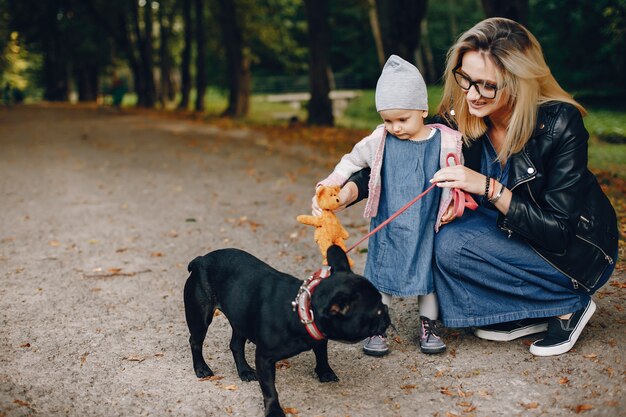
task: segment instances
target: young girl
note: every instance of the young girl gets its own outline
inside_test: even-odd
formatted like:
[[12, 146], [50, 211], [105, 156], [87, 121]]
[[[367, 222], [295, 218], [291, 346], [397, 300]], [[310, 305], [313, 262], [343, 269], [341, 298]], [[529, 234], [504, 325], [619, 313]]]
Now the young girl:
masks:
[[[423, 125], [428, 112], [426, 85], [417, 68], [400, 57], [392, 55], [384, 66], [376, 88], [376, 107], [384, 123], [355, 145], [351, 152], [343, 156], [331, 175], [317, 185], [344, 185], [351, 175], [367, 167], [371, 168], [371, 179], [369, 183], [369, 196], [363, 217], [371, 217], [370, 229], [376, 227], [429, 186], [429, 180], [446, 162], [446, 156], [450, 153], [461, 156], [461, 134], [442, 125]], [[423, 353], [441, 353], [446, 347], [435, 325], [439, 312], [433, 285], [432, 257], [435, 229], [452, 219], [452, 210], [446, 210], [450, 207], [451, 195], [449, 189], [435, 189], [370, 238], [368, 245], [368, 255], [364, 274], [383, 295], [383, 302], [389, 306], [392, 296], [418, 296], [420, 316], [420, 347]], [[389, 351], [385, 335], [378, 335], [366, 339], [363, 348], [365, 355], [384, 356]], [[320, 211], [314, 196], [313, 201], [313, 213], [319, 215]], [[354, 188], [344, 187], [341, 194], [357, 192]]]

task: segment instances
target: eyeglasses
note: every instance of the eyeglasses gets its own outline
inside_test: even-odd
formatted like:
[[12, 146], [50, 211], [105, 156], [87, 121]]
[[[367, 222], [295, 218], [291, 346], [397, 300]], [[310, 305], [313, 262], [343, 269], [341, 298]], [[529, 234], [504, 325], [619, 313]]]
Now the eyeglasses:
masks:
[[495, 98], [496, 94], [498, 90], [498, 86], [493, 84], [488, 83], [484, 81], [474, 81], [470, 78], [458, 72], [459, 66], [453, 70], [453, 74], [456, 82], [464, 91], [469, 91], [473, 85], [482, 98], [491, 99]]

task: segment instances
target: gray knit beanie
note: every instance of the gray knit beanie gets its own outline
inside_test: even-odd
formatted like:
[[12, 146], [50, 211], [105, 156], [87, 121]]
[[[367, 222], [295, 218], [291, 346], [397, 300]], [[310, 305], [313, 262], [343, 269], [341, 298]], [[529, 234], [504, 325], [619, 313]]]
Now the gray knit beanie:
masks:
[[385, 64], [377, 83], [375, 97], [376, 108], [377, 112], [394, 109], [413, 110], [428, 110], [427, 90], [426, 85], [421, 74], [415, 66], [396, 55], [391, 55]]

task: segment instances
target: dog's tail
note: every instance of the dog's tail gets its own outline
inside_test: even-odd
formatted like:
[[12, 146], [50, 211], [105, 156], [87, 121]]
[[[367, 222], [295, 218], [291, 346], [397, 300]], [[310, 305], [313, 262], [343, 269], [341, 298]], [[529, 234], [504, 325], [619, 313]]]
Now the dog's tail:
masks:
[[198, 256], [189, 263], [187, 268], [190, 274], [188, 281], [195, 281], [195, 285], [199, 286], [203, 291], [207, 295], [211, 294], [210, 283], [210, 278], [208, 272], [209, 267], [210, 263], [206, 256]]

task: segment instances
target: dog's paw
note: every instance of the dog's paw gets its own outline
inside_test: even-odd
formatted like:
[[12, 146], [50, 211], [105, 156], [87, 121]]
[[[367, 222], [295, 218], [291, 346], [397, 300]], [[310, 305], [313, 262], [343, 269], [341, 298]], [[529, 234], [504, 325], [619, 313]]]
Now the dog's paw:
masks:
[[198, 378], [202, 378], [209, 377], [214, 375], [213, 371], [205, 364], [198, 366], [194, 368], [195, 373]]
[[252, 369], [248, 370], [245, 370], [238, 374], [241, 380], [245, 382], [255, 381], [259, 380], [257, 378], [256, 372]]
[[320, 373], [318, 373], [318, 377], [320, 381], [320, 382], [324, 383], [331, 382], [337, 382], [340, 380], [339, 379], [335, 373], [331, 370], [331, 371]]

